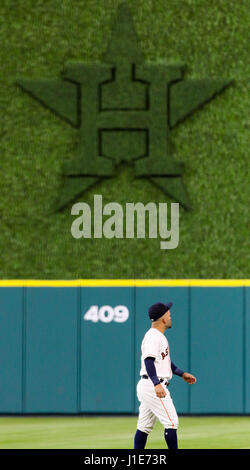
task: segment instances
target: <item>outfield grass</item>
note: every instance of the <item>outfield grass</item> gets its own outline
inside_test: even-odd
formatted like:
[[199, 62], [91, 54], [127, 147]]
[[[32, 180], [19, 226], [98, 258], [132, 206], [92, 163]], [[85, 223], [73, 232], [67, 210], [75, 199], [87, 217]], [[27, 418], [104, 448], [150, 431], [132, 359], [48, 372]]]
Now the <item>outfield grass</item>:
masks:
[[[123, 449], [133, 449], [133, 439], [137, 421], [136, 417], [115, 417], [0, 417], [0, 449]], [[180, 417], [180, 424], [178, 434], [180, 449], [250, 449], [250, 417]], [[153, 431], [148, 439], [147, 449], [166, 449], [162, 426], [157, 422]]]
[[[183, 181], [189, 195], [193, 211], [188, 213], [181, 209], [179, 248], [171, 251], [159, 250], [159, 240], [122, 240], [116, 239], [76, 240], [72, 238], [70, 230], [72, 219], [70, 206], [55, 214], [51, 212], [62, 183], [62, 169], [65, 162], [75, 154], [78, 141], [78, 132], [13, 85], [18, 78], [57, 78], [66, 62], [73, 60], [98, 61], [107, 47], [119, 0], [24, 0], [21, 4], [8, 0], [0, 0], [0, 63], [0, 162], [1, 166], [0, 205], [1, 228], [0, 235], [0, 278], [134, 278], [245, 278], [249, 276], [248, 239], [247, 223], [248, 215], [249, 185], [246, 177], [249, 151], [249, 93], [248, 88], [250, 65], [248, 48], [249, 2], [229, 0], [128, 0], [146, 61], [169, 63], [187, 64], [187, 77], [208, 77], [233, 78], [236, 82], [212, 102], [173, 130], [172, 137], [175, 159], [184, 163]], [[103, 204], [114, 201], [123, 205], [127, 202], [171, 202], [147, 180], [135, 179], [133, 169], [122, 165], [117, 171], [117, 176], [94, 187], [79, 198], [93, 206], [93, 194], [103, 194]]]

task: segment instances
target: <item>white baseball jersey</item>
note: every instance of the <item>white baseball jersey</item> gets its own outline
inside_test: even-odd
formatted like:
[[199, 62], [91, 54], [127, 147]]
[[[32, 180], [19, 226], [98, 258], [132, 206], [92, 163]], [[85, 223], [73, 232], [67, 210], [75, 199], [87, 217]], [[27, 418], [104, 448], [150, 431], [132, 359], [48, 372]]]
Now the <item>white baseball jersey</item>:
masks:
[[168, 341], [164, 334], [159, 331], [158, 329], [151, 327], [146, 333], [143, 339], [141, 347], [141, 366], [140, 375], [147, 375], [144, 360], [148, 357], [155, 357], [154, 365], [155, 364], [156, 373], [159, 378], [164, 378], [170, 381], [172, 377], [171, 362]]

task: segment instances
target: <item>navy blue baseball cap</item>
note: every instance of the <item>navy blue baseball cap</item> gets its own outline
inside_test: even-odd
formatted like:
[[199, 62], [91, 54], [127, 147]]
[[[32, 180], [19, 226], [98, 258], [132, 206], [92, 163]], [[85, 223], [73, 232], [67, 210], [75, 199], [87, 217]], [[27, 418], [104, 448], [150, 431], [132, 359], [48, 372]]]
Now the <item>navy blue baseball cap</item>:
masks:
[[171, 302], [169, 302], [166, 304], [158, 302], [150, 306], [148, 310], [149, 318], [152, 320], [150, 321], [155, 321], [159, 319], [162, 316], [172, 307], [173, 303]]

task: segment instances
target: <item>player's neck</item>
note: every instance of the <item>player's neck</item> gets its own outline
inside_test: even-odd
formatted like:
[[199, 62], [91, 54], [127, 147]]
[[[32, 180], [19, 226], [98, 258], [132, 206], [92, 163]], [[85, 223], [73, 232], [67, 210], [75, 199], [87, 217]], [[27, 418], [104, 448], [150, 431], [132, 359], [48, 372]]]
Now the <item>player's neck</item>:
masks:
[[155, 326], [157, 325], [153, 326], [152, 324], [152, 328], [156, 329], [162, 333], [163, 335], [165, 331], [165, 326], [163, 325], [159, 325]]

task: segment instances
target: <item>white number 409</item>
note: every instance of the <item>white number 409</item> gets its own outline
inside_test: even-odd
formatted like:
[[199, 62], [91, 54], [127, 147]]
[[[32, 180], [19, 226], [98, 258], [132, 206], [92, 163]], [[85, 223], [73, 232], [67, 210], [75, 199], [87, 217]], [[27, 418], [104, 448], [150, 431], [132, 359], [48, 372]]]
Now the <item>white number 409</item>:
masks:
[[120, 323], [127, 321], [129, 317], [129, 311], [127, 307], [123, 305], [119, 305], [113, 308], [111, 306], [107, 305], [101, 306], [100, 308], [96, 305], [92, 305], [88, 310], [83, 316], [84, 320], [89, 320], [93, 322], [98, 322], [99, 320], [105, 323], [110, 323], [108, 322], [114, 321]]

